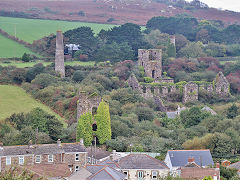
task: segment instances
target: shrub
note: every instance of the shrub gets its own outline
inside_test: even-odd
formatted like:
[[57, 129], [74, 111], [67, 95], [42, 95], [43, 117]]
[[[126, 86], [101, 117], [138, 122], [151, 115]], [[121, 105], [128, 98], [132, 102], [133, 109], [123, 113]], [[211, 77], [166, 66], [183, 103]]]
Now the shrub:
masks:
[[57, 82], [57, 81], [56, 77], [49, 74], [42, 73], [42, 74], [37, 75], [36, 77], [32, 82], [32, 84], [38, 85], [41, 87], [39, 88], [44, 88], [48, 86]]
[[151, 83], [155, 80], [152, 78], [148, 77], [144, 77], [144, 82], [149, 83]]
[[154, 112], [151, 108], [147, 107], [145, 107], [139, 106], [138, 108], [137, 106], [135, 113], [136, 113], [138, 117], [138, 121], [142, 121], [147, 120], [152, 121], [154, 118], [155, 117]]
[[30, 54], [24, 53], [21, 59], [22, 59], [23, 62], [28, 62], [32, 59], [31, 58]]
[[73, 75], [72, 80], [76, 82], [80, 82], [85, 78], [86, 74], [86, 73], [80, 70], [76, 70], [78, 71], [75, 71]]

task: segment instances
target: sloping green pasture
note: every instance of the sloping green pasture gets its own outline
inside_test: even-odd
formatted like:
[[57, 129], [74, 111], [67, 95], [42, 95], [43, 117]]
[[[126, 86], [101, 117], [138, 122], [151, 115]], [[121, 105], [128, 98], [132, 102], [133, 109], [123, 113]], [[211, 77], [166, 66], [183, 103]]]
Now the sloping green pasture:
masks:
[[37, 55], [34, 53], [29, 49], [25, 47], [25, 46], [18, 43], [1, 35], [0, 36], [0, 58], [7, 58], [16, 57], [20, 57], [25, 53], [32, 54], [34, 54]]
[[64, 121], [64, 119], [50, 109], [50, 108], [43, 104], [37, 101], [29, 95], [21, 88], [16, 86], [6, 85], [0, 85], [0, 121], [1, 121], [10, 116], [14, 113], [19, 113], [23, 112], [25, 113], [29, 112], [33, 109], [37, 107], [41, 108], [42, 109], [50, 114], [54, 115], [65, 124]]
[[[42, 61], [38, 60], [40, 61], [29, 62], [15, 61], [7, 61], [9, 63], [3, 62], [5, 61], [1, 62], [0, 61], [0, 66], [6, 67], [9, 66], [16, 66], [18, 68], [23, 68], [32, 67], [37, 64], [40, 63], [41, 63], [45, 66], [49, 65], [53, 62], [46, 62]], [[76, 61], [68, 61], [70, 62], [65, 62], [65, 65], [76, 66], [92, 66], [96, 63], [91, 61], [86, 62]]]
[[16, 28], [16, 34], [18, 38], [30, 43], [31, 43], [35, 40], [37, 40], [45, 36], [47, 36], [53, 33], [55, 34], [57, 30], [62, 30], [63, 32], [72, 29], [82, 26], [87, 26], [92, 28], [95, 33], [99, 33], [101, 29], [108, 29], [113, 27], [116, 25], [104, 24], [92, 23], [80, 22], [60, 21], [54, 20], [50, 20], [30, 19], [18, 18], [4, 17], [0, 17], [0, 28], [12, 35], [15, 35], [15, 26]]

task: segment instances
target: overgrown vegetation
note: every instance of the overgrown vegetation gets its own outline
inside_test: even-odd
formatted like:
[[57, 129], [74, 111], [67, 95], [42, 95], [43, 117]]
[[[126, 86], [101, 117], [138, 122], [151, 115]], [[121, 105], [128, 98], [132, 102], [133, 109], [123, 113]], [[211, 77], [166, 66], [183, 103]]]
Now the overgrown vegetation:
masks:
[[[86, 146], [91, 144], [91, 127], [93, 116], [89, 113], [82, 115], [77, 124], [76, 115], [79, 96], [78, 92], [83, 91], [101, 96], [109, 106], [109, 112], [105, 112], [108, 108], [107, 104], [100, 106], [95, 119], [101, 131], [95, 133], [99, 139], [99, 144], [104, 144], [109, 150], [126, 151], [144, 151], [165, 153], [170, 149], [190, 149], [209, 148], [215, 157], [222, 158], [230, 157], [235, 158], [240, 152], [240, 136], [239, 129], [240, 125], [239, 106], [240, 62], [237, 58], [232, 62], [221, 64], [218, 59], [229, 55], [233, 56], [238, 55], [240, 51], [238, 25], [234, 25], [224, 28], [220, 22], [210, 21], [198, 21], [193, 17], [161, 17], [151, 19], [148, 23], [146, 31], [142, 32], [140, 26], [129, 23], [107, 30], [102, 30], [96, 35], [90, 27], [81, 27], [65, 32], [65, 43], [72, 43], [79, 44], [81, 48], [74, 58], [78, 60], [97, 62], [94, 66], [66, 66], [66, 77], [62, 79], [55, 75], [54, 64], [47, 65], [37, 64], [30, 68], [0, 67], [0, 83], [8, 83], [17, 84], [23, 88], [36, 99], [47, 105], [65, 119], [68, 125], [65, 129], [55, 118], [38, 109], [29, 113], [13, 115], [0, 124], [4, 127], [1, 134], [5, 144], [27, 143], [28, 138], [20, 140], [16, 137], [28, 137], [24, 133], [39, 130], [50, 142], [60, 138], [67, 143], [84, 138]], [[214, 94], [210, 94], [203, 90], [199, 90], [199, 102], [186, 104], [187, 109], [174, 119], [169, 119], [165, 113], [158, 111], [154, 101], [150, 99], [145, 99], [139, 94], [129, 88], [126, 81], [133, 72], [141, 83], [156, 86], [153, 79], [145, 77], [144, 69], [136, 67], [137, 51], [141, 48], [161, 48], [163, 52], [163, 74], [165, 78], [174, 78], [177, 87], [180, 91], [162, 99], [168, 111], [176, 110], [178, 105], [183, 106], [181, 101], [183, 86], [190, 80], [202, 85], [215, 84], [214, 80], [218, 72], [222, 71], [230, 83], [231, 96], [227, 98], [221, 98]], [[33, 45], [40, 53], [45, 52], [50, 55], [54, 55], [55, 47], [55, 36], [50, 36], [34, 42]], [[217, 111], [217, 116], [201, 110], [206, 104]], [[48, 129], [46, 125], [52, 122], [59, 126], [59, 132], [54, 129]], [[10, 135], [17, 138], [13, 142], [6, 138]], [[175, 47], [172, 38], [173, 33], [176, 38]], [[111, 122], [111, 131], [109, 126], [103, 119]], [[26, 127], [21, 127], [26, 121], [30, 125]], [[222, 33], [229, 34], [228, 38]]]

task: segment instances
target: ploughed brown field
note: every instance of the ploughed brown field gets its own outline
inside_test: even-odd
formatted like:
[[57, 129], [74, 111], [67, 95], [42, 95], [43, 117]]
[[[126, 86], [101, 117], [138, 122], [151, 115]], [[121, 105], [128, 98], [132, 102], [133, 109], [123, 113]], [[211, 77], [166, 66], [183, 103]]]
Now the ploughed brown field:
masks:
[[[240, 13], [237, 13], [229, 11], [222, 11], [212, 8], [208, 9], [188, 10], [177, 8], [163, 4], [154, 2], [150, 0], [83, 0], [0, 0], [0, 10], [11, 11], [16, 11], [28, 13], [32, 13], [39, 14], [38, 18], [47, 19], [56, 19], [63, 20], [82, 21], [91, 22], [108, 23], [107, 21], [111, 18], [115, 20], [109, 23], [120, 24], [128, 22], [135, 23], [141, 25], [145, 25], [147, 21], [151, 18], [155, 16], [173, 16], [177, 14], [181, 14], [186, 13], [191, 15], [199, 19], [220, 20], [224, 21], [227, 24], [240, 23]], [[85, 16], [81, 16], [76, 13], [81, 11], [85, 12]]]

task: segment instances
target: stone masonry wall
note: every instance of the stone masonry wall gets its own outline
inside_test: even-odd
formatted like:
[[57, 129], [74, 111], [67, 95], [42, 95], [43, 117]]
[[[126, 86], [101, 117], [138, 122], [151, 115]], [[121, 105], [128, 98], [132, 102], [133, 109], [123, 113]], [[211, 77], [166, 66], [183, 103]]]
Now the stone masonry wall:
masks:
[[196, 83], [190, 82], [186, 84], [183, 89], [183, 103], [192, 102], [197, 101], [198, 99], [198, 85]]
[[138, 64], [139, 66], [143, 66], [144, 68], [145, 73], [147, 77], [151, 77], [152, 78], [157, 79], [161, 78], [162, 72], [162, 50], [160, 49], [148, 49], [150, 50], [143, 49], [139, 49], [138, 52]]
[[87, 161], [87, 157], [88, 157], [87, 153], [78, 153], [79, 155], [79, 161], [76, 161], [75, 158], [75, 154], [77, 153], [66, 153], [68, 154], [64, 154], [64, 163], [68, 163], [66, 164], [71, 165], [72, 165], [74, 169], [76, 165], [80, 167], [78, 168], [86, 166]]
[[[164, 78], [160, 75], [162, 75], [162, 49], [138, 49], [138, 66], [144, 67], [144, 71], [147, 77], [154, 78], [154, 82], [159, 84], [164, 83], [174, 83], [173, 79]], [[219, 72], [215, 80], [215, 84], [205, 84], [198, 86], [196, 83], [192, 82], [187, 83], [183, 88], [183, 100], [182, 98], [183, 103], [198, 101], [199, 90], [206, 90], [210, 94], [216, 94], [222, 97], [226, 97], [230, 96], [230, 85], [223, 73]], [[137, 79], [133, 73], [128, 80], [128, 86], [137, 91], [141, 94], [141, 96], [147, 99], [152, 98], [156, 99], [157, 96], [159, 102], [160, 100], [159, 98], [167, 97], [171, 93], [178, 91], [176, 85], [157, 87], [153, 87], [149, 84], [144, 86], [139, 84]], [[170, 39], [173, 44], [175, 43], [175, 38], [173, 35]]]
[[[209, 84], [197, 85], [196, 83], [192, 82], [187, 83], [183, 88], [183, 100], [182, 98], [183, 103], [198, 101], [199, 90], [206, 90], [208, 94], [212, 94], [216, 93], [218, 95], [222, 97], [226, 97], [230, 96], [230, 90], [229, 92], [230, 85], [229, 83], [222, 73], [220, 72], [217, 76], [215, 80], [215, 87], [214, 84]], [[153, 98], [156, 96], [161, 97], [159, 98], [167, 97], [170, 93], [174, 92], [179, 91], [176, 87], [176, 85], [166, 86], [160, 86], [162, 87], [157, 86], [153, 87], [150, 85], [140, 85], [137, 79], [134, 75], [131, 75], [129, 79], [128, 80], [128, 84], [132, 89], [137, 91], [145, 98]]]
[[101, 97], [97, 96], [90, 96], [85, 92], [79, 92], [79, 100], [77, 104], [77, 119], [79, 119], [79, 117], [83, 114], [88, 112], [92, 113], [92, 109], [95, 107], [96, 108], [98, 107], [101, 101]]
[[219, 72], [217, 76], [216, 75], [215, 84], [215, 88], [216, 94], [217, 94], [222, 97], [225, 97], [230, 95], [230, 85], [226, 78], [223, 74], [222, 72]]

